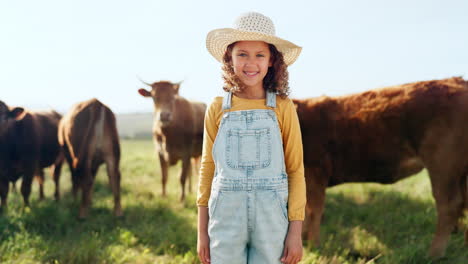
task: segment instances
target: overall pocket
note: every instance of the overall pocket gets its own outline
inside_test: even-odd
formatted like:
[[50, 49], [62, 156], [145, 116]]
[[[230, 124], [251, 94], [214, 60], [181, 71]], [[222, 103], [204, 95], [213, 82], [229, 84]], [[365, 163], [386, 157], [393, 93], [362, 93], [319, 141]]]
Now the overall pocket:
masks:
[[268, 167], [271, 162], [271, 137], [269, 128], [262, 128], [260, 129], [248, 129], [244, 130], [238, 129], [232, 129], [228, 130], [226, 140], [226, 162], [228, 166], [233, 169], [259, 169]]
[[276, 199], [276, 203], [278, 206], [282, 215], [283, 219], [287, 222], [289, 222], [288, 213], [288, 191], [286, 190], [276, 190], [275, 193]]
[[215, 190], [217, 191], [212, 191], [208, 202], [208, 210], [210, 220], [214, 215], [216, 209], [220, 199], [221, 193], [219, 190]]

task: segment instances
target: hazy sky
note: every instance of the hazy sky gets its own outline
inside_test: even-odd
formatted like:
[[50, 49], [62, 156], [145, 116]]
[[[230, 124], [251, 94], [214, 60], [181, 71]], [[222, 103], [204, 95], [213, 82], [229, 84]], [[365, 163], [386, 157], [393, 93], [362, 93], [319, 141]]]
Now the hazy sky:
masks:
[[220, 64], [212, 58], [205, 48], [206, 33], [214, 28], [230, 27], [237, 16], [243, 12], [256, 11], [269, 16], [275, 23], [277, 35], [304, 47], [301, 56], [289, 69], [292, 97], [300, 98], [324, 95], [342, 95], [380, 87], [415, 81], [460, 76], [468, 77], [468, 0], [329, 0], [325, 1], [305, 0], [224, 1], [216, 0], [205, 1], [107, 0], [0, 0], [0, 99], [12, 107], [18, 105], [38, 109], [50, 107], [66, 112], [76, 102], [96, 97], [117, 112], [153, 111], [151, 101], [140, 96], [137, 91], [142, 85], [137, 76], [148, 82], [160, 80], [184, 81], [179, 92], [187, 98], [209, 103], [214, 96], [221, 94]]

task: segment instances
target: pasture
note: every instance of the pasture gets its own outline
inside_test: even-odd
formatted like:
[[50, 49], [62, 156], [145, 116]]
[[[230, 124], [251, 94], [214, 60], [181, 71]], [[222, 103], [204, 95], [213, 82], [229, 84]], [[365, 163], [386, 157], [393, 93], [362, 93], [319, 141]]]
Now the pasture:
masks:
[[[161, 190], [159, 166], [154, 155], [153, 144], [150, 140], [125, 140], [121, 142], [122, 152], [121, 168], [122, 178], [122, 202], [124, 217], [118, 220], [112, 215], [113, 201], [104, 166], [99, 169], [93, 193], [93, 203], [88, 220], [78, 221], [78, 203], [73, 201], [70, 191], [70, 177], [68, 166], [64, 166], [61, 180], [62, 200], [57, 203], [53, 199], [54, 188], [50, 173], [46, 174], [46, 199], [39, 202], [37, 182], [33, 182], [33, 191], [31, 197], [31, 207], [23, 210], [21, 194], [10, 191], [8, 212], [0, 217], [0, 263], [166, 263], [171, 264], [198, 263], [196, 253], [196, 179], [192, 183], [192, 190], [184, 203], [179, 203], [180, 185], [177, 177], [180, 166], [169, 168], [168, 198], [160, 198]], [[328, 189], [321, 238], [322, 246], [314, 250], [306, 244], [302, 263], [337, 264], [347, 263], [424, 264], [430, 263], [463, 264], [468, 263], [468, 250], [463, 244], [463, 233], [452, 234], [445, 258], [433, 263], [425, 257], [435, 229], [436, 214], [429, 181], [425, 172], [392, 185], [366, 184], [347, 184]]]

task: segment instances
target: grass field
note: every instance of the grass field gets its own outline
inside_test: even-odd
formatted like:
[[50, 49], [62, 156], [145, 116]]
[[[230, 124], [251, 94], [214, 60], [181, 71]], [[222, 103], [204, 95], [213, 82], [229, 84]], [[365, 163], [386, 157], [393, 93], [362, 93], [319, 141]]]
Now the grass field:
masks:
[[[169, 194], [167, 198], [161, 198], [159, 166], [154, 158], [152, 141], [123, 141], [121, 166], [122, 178], [122, 202], [125, 217], [117, 219], [112, 216], [113, 201], [104, 168], [100, 169], [94, 189], [93, 204], [89, 219], [82, 221], [77, 220], [78, 204], [74, 202], [70, 194], [70, 176], [66, 165], [63, 170], [61, 182], [62, 200], [56, 203], [52, 198], [54, 189], [50, 176], [46, 180], [46, 200], [38, 201], [37, 183], [34, 184], [30, 208], [23, 209], [20, 193], [9, 193], [9, 210], [0, 217], [0, 263], [191, 263], [198, 263], [196, 255], [196, 207], [195, 203], [196, 181], [193, 182], [193, 191], [184, 203], [178, 202], [180, 191], [177, 175], [179, 170], [178, 166], [171, 169], [169, 180]], [[386, 186], [375, 184], [349, 184], [331, 188], [327, 192], [326, 210], [321, 233], [322, 246], [314, 250], [305, 243], [305, 253], [302, 263], [362, 263], [384, 263], [388, 264], [405, 263], [429, 263], [468, 264], [468, 249], [463, 245], [463, 233], [452, 234], [445, 258], [433, 263], [425, 257], [435, 226], [436, 214], [429, 181], [425, 172], [395, 184]]]

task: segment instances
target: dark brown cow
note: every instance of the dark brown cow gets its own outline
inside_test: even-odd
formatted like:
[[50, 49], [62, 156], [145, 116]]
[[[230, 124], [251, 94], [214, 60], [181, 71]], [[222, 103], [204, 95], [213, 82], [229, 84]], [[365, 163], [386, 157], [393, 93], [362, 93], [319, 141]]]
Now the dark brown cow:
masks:
[[59, 179], [63, 158], [57, 137], [57, 129], [61, 116], [56, 111], [46, 112], [35, 112], [27, 111], [20, 107], [10, 108], [4, 102], [0, 101], [0, 186], [1, 208], [6, 208], [10, 182], [15, 182], [22, 176], [21, 192], [23, 197], [25, 206], [29, 206], [29, 197], [31, 190], [31, 184], [35, 174], [38, 178], [40, 187], [40, 198], [44, 199], [43, 184], [44, 177], [43, 168], [54, 165], [54, 170], [53, 177], [56, 185], [55, 194], [55, 198], [59, 200]]
[[114, 214], [121, 217], [122, 213], [120, 198], [120, 182], [121, 176], [119, 167], [120, 157], [120, 147], [116, 125], [116, 120], [112, 111], [106, 106], [96, 99], [92, 99], [87, 101], [79, 103], [73, 107], [68, 114], [64, 116], [59, 125], [59, 141], [64, 150], [65, 156], [70, 168], [72, 176], [72, 189], [75, 199], [78, 191], [82, 190], [82, 199], [79, 214], [79, 218], [86, 218], [91, 204], [91, 194], [94, 181], [98, 169], [101, 164], [105, 163], [110, 184], [114, 198]]
[[306, 218], [304, 229], [308, 229], [305, 236], [318, 244], [319, 240], [319, 226], [324, 209], [325, 191], [326, 187], [348, 182], [365, 182], [392, 183], [419, 172], [424, 168], [428, 170], [438, 215], [437, 229], [428, 254], [432, 257], [443, 257], [451, 233], [456, 226], [458, 218], [462, 216], [468, 205], [468, 82], [459, 77], [441, 80], [418, 82], [375, 90], [348, 96], [334, 98], [324, 97], [313, 99], [295, 100], [303, 137], [305, 172], [307, 187], [307, 197]]
[[179, 91], [180, 83], [173, 84], [167, 81], [161, 81], [150, 84], [146, 84], [152, 87], [151, 91], [140, 89], [138, 91], [143, 97], [152, 97], [154, 104], [153, 140], [155, 144], [157, 154], [159, 157], [162, 175], [162, 192], [164, 197], [166, 194], [166, 186], [168, 174], [168, 166], [173, 165], [179, 160], [182, 160], [182, 169], [180, 173], [180, 181], [182, 188], [181, 200], [185, 199], [185, 184], [187, 176], [189, 176], [189, 188], [191, 191], [191, 158], [193, 158], [193, 163], [198, 165], [202, 150], [203, 132], [203, 123], [206, 107], [205, 103], [191, 102], [180, 96]]

